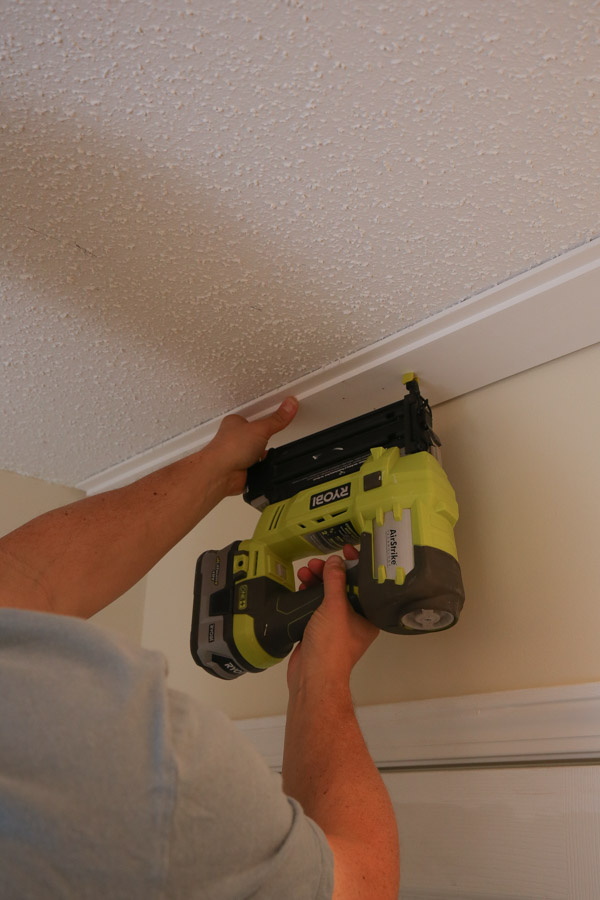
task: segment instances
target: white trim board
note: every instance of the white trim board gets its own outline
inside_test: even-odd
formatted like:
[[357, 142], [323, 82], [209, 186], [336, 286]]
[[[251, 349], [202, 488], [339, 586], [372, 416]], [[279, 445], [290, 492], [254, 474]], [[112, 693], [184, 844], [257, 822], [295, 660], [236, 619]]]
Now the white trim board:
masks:
[[[326, 367], [301, 378], [232, 411], [252, 419], [273, 411], [284, 397], [292, 393], [305, 402], [291, 432], [286, 430], [286, 440], [293, 440], [314, 430], [315, 414], [322, 421], [326, 410], [326, 420], [319, 428], [340, 422], [400, 398], [402, 373], [410, 370], [419, 373], [423, 392], [434, 405], [600, 342], [600, 242], [598, 238]], [[126, 484], [204, 446], [214, 434], [221, 419], [214, 419], [80, 482], [77, 487], [91, 494]]]
[[[357, 708], [357, 716], [370, 753], [380, 769], [406, 769], [418, 767], [443, 767], [465, 765], [572, 762], [586, 760], [600, 760], [600, 682], [576, 685], [531, 689], [363, 707]], [[273, 769], [281, 768], [285, 720], [284, 715], [236, 721], [238, 727], [255, 746]]]

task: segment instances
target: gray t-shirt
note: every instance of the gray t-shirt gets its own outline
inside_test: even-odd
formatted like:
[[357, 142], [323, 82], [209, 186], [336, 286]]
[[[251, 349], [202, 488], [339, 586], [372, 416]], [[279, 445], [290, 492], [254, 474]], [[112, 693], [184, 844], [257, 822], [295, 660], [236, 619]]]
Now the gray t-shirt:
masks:
[[93, 625], [75, 618], [4, 608], [0, 612], [0, 897], [4, 900], [53, 900], [57, 898], [128, 900], [163, 898], [205, 900], [330, 900], [333, 888], [333, 858], [323, 832], [281, 788], [281, 782], [225, 715], [166, 687], [164, 657], [110, 637]]

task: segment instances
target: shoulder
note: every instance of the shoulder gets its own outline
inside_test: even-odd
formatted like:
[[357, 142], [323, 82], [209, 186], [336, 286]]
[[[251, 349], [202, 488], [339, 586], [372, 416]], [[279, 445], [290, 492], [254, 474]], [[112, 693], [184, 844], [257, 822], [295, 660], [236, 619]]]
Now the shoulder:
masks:
[[[76, 834], [78, 867], [71, 877], [83, 879], [97, 854], [114, 862], [103, 875], [105, 896], [153, 897], [150, 885], [165, 884], [167, 897], [196, 896], [200, 877], [208, 896], [231, 897], [253, 895], [258, 900], [329, 900], [332, 894], [333, 859], [324, 834], [282, 790], [281, 781], [227, 715], [167, 687], [165, 658], [108, 636], [89, 623], [66, 617], [24, 611], [0, 610], [0, 673], [5, 690], [0, 698], [3, 733], [11, 736], [0, 746], [0, 766], [5, 771], [18, 771], [18, 779], [4, 787], [9, 792], [24, 784], [44, 784], [44, 792], [6, 798], [26, 821], [36, 821], [37, 847], [43, 851], [50, 837], [59, 868]], [[44, 875], [23, 846], [10, 863], [43, 885]]]
[[179, 692], [169, 691], [169, 699], [174, 755], [177, 771], [177, 801], [174, 812], [168, 897], [186, 897], [200, 871], [212, 889], [212, 896], [252, 896], [259, 900], [330, 900], [333, 889], [333, 857], [324, 834], [316, 824], [305, 815], [300, 805], [283, 793], [280, 774], [272, 771], [254, 747], [229, 718], [219, 711], [202, 705]]
[[[0, 770], [11, 775], [2, 779], [0, 802], [11, 811], [10, 856], [5, 855], [7, 844], [0, 848], [0, 870], [5, 881], [1, 896], [19, 896], [3, 890], [8, 883], [19, 885], [20, 896], [45, 896], [48, 879], [65, 878], [74, 895], [88, 896], [91, 872], [97, 896], [128, 897], [153, 897], [156, 882], [164, 879], [169, 829], [175, 797], [176, 777], [168, 735], [164, 659], [110, 638], [89, 623], [55, 615], [8, 609], [0, 611], [0, 719], [3, 723], [3, 739], [0, 743]], [[111, 859], [111, 865], [98, 870], [98, 859]]]

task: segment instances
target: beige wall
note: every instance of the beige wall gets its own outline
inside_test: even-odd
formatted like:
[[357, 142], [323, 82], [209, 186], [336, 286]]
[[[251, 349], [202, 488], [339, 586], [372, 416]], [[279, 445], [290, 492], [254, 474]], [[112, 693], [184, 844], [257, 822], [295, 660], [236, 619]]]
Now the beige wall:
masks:
[[[436, 407], [433, 422], [443, 441], [444, 464], [457, 493], [461, 511], [457, 539], [467, 598], [460, 624], [449, 632], [412, 638], [381, 634], [357, 667], [353, 676], [353, 695], [359, 705], [600, 680], [600, 467], [597, 455], [600, 442], [600, 344]], [[234, 682], [221, 682], [194, 666], [188, 647], [194, 565], [199, 552], [250, 536], [258, 515], [240, 499], [232, 498], [220, 506], [154, 569], [148, 578], [143, 643], [167, 653], [172, 684], [218, 705], [235, 718], [284, 713], [286, 704], [285, 663], [261, 675], [248, 675]]]
[[[50, 510], [74, 501], [84, 496], [82, 491], [9, 472], [0, 470], [0, 535], [8, 533], [38, 515]], [[145, 583], [142, 581], [104, 610], [92, 618], [93, 622], [109, 631], [121, 634], [138, 643], [141, 641]]]

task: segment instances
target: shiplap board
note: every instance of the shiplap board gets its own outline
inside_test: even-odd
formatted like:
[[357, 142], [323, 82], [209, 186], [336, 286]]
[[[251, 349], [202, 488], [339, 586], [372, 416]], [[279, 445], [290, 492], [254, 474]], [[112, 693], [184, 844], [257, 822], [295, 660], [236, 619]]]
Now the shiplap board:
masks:
[[[415, 370], [420, 376], [424, 394], [435, 405], [593, 344], [600, 342], [600, 239], [597, 239], [322, 369], [242, 406], [234, 411], [252, 419], [271, 412], [286, 395], [294, 394], [302, 401], [305, 412], [285, 433], [286, 442], [394, 401], [402, 395], [402, 373]], [[80, 482], [77, 486], [90, 494], [123, 485], [200, 448], [214, 435], [220, 420], [212, 420]]]
[[[368, 747], [381, 772], [393, 802], [401, 840], [401, 900], [597, 900], [600, 896], [600, 682], [366, 707], [356, 710]], [[281, 716], [235, 722], [275, 769], [281, 766], [285, 717]]]
[[[600, 759], [600, 682], [576, 685], [529, 689], [379, 705], [358, 708], [357, 716], [371, 754], [380, 769], [498, 764], [535, 763]], [[250, 739], [273, 768], [280, 768], [282, 759], [285, 716], [274, 716], [236, 721], [237, 726]]]
[[561, 766], [541, 768], [384, 773], [384, 779], [394, 805], [401, 842], [401, 900], [597, 900], [600, 895], [600, 766]]

